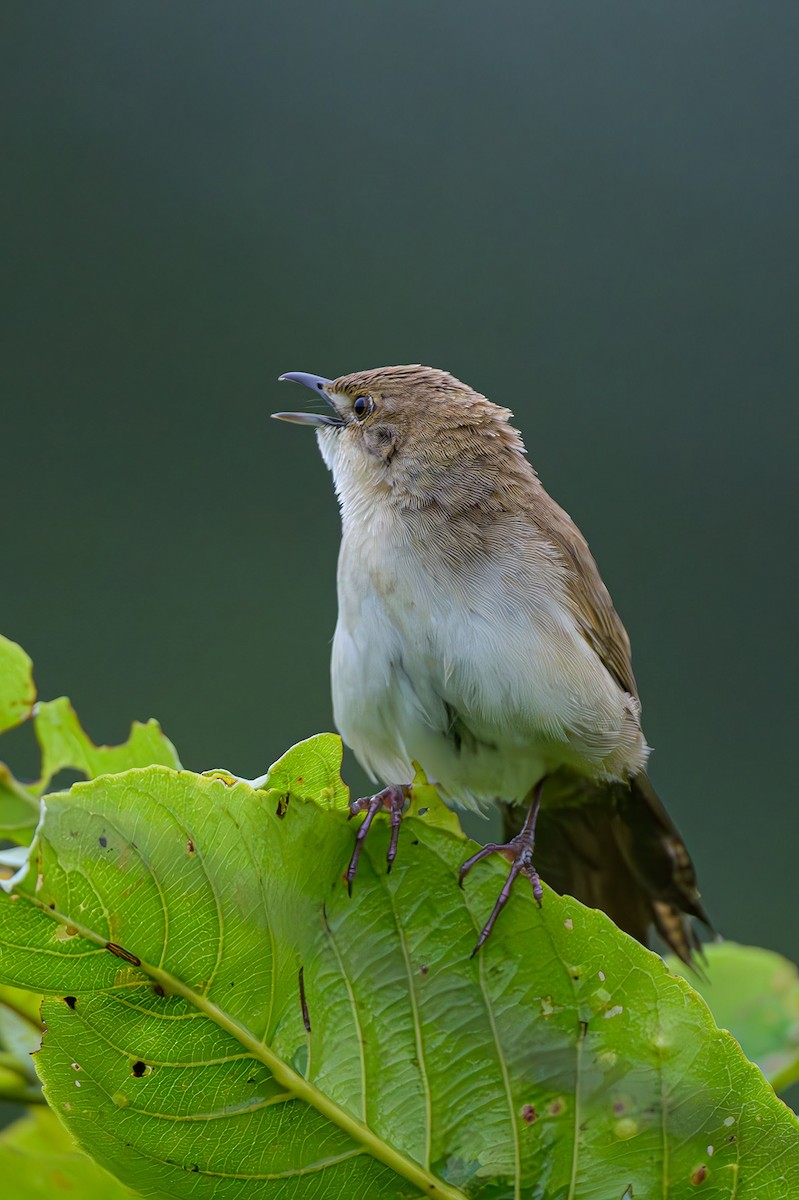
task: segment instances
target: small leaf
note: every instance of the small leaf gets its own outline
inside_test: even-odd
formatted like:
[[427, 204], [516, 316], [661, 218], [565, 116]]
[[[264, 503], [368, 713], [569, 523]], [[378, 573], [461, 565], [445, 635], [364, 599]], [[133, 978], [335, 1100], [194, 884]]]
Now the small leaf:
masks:
[[418, 817], [431, 826], [444, 830], [461, 839], [466, 837], [463, 831], [457, 814], [444, 803], [435, 787], [429, 783], [423, 769], [414, 762], [415, 775], [411, 788], [411, 795], [407, 813], [408, 817]]
[[40, 1014], [42, 997], [26, 990], [0, 985], [0, 1051], [15, 1061], [17, 1073], [38, 1091], [38, 1081], [31, 1055], [39, 1049], [43, 1030]]
[[17, 1200], [52, 1200], [57, 1196], [72, 1194], [78, 1200], [128, 1200], [136, 1195], [77, 1148], [54, 1114], [45, 1107], [39, 1107], [5, 1129], [0, 1136], [0, 1174], [7, 1194]]
[[163, 733], [158, 722], [152, 719], [145, 723], [133, 722], [128, 740], [118, 745], [95, 745], [84, 731], [68, 698], [62, 697], [53, 701], [40, 703], [37, 707], [34, 723], [36, 735], [42, 751], [42, 777], [38, 786], [42, 792], [61, 769], [71, 768], [90, 778], [103, 774], [117, 773], [135, 767], [159, 764], [180, 768], [176, 749]]
[[270, 767], [263, 787], [277, 792], [301, 798], [312, 798], [322, 808], [348, 813], [349, 809], [349, 790], [342, 780], [341, 773], [343, 750], [341, 738], [337, 735], [327, 733], [314, 736], [293, 746]]
[[76, 770], [88, 778], [108, 773], [117, 773], [131, 768], [156, 764], [181, 767], [176, 750], [154, 719], [145, 723], [133, 722], [128, 740], [118, 745], [96, 746], [85, 732], [68, 698], [62, 697], [53, 701], [39, 703], [36, 707], [33, 724], [42, 755], [41, 778], [35, 784], [23, 785], [14, 778], [5, 764], [0, 763], [0, 837], [24, 845], [29, 844], [39, 818], [39, 798], [62, 769]]
[[43, 1102], [41, 1087], [31, 1056], [39, 1049], [43, 1028], [39, 1013], [43, 997], [21, 990], [0, 985], [0, 1100], [29, 1104]]
[[[706, 946], [706, 980], [686, 976], [706, 1000], [719, 1026], [728, 1029], [740, 1043], [747, 1056], [759, 1066], [776, 1091], [781, 1091], [799, 1080], [799, 973], [796, 966], [778, 954], [768, 950], [724, 941]], [[686, 975], [686, 968], [676, 960], [670, 960], [671, 969]]]
[[25, 846], [30, 842], [38, 820], [39, 811], [38, 788], [31, 789], [17, 781], [4, 763], [0, 763], [0, 839], [6, 839]]
[[36, 690], [32, 674], [32, 663], [29, 657], [19, 645], [0, 635], [0, 733], [25, 721], [31, 714], [36, 698]]

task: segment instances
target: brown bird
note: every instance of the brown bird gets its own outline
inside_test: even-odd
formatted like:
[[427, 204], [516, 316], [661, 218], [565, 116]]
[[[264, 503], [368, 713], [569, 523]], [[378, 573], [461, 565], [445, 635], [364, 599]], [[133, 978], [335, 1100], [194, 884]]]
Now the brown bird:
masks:
[[498, 851], [511, 860], [511, 872], [474, 950], [487, 939], [518, 875], [526, 875], [540, 903], [539, 867], [550, 885], [608, 913], [619, 926], [645, 943], [651, 925], [686, 963], [699, 944], [690, 916], [706, 922], [689, 853], [644, 772], [648, 756], [628, 637], [584, 538], [567, 514], [546, 493], [505, 410], [445, 372], [419, 365], [365, 371], [331, 380], [298, 372], [280, 377], [309, 386], [326, 404], [320, 413], [277, 413], [277, 418], [316, 427], [322, 456], [333, 474], [343, 522], [338, 574], [338, 620], [332, 651], [333, 712], [341, 734], [371, 776], [389, 786], [353, 804], [353, 812], [366, 812], [347, 874], [350, 884], [374, 814], [385, 808], [391, 813], [390, 870], [415, 761], [448, 800], [473, 811], [503, 806], [507, 841], [486, 846], [463, 865], [461, 879], [482, 857]]

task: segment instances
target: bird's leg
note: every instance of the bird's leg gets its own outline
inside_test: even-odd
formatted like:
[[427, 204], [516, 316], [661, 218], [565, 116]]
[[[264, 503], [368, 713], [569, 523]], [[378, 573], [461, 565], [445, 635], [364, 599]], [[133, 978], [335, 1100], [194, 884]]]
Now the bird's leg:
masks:
[[397, 852], [399, 831], [406, 802], [410, 794], [410, 785], [389, 785], [371, 797], [363, 797], [350, 803], [350, 818], [362, 812], [367, 813], [357, 832], [355, 846], [346, 873], [348, 892], [352, 894], [352, 884], [357, 871], [361, 851], [375, 815], [383, 809], [389, 812], [391, 833], [387, 856], [387, 869], [389, 873]]
[[483, 928], [470, 957], [474, 957], [490, 935], [498, 917], [510, 896], [516, 878], [522, 873], [530, 880], [534, 897], [540, 907], [543, 895], [541, 882], [532, 860], [534, 846], [536, 821], [541, 801], [544, 779], [533, 788], [532, 801], [520, 833], [506, 843], [489, 843], [462, 864], [459, 875], [459, 883], [461, 887], [467, 874], [477, 862], [494, 853], [501, 853], [511, 861], [511, 869], [487, 922]]

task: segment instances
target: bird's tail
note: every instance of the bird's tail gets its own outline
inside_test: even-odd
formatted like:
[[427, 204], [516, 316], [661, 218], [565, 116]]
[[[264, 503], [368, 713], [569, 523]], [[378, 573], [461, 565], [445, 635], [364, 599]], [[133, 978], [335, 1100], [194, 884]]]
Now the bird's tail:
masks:
[[[558, 892], [572, 895], [584, 904], [604, 910], [618, 926], [646, 945], [651, 927], [655, 927], [667, 946], [690, 966], [700, 945], [691, 917], [712, 928], [700, 900], [693, 863], [679, 833], [644, 773], [626, 785], [590, 782], [563, 771], [547, 781], [536, 830], [535, 863], [543, 879]], [[524, 808], [503, 806], [503, 820], [506, 836], [517, 834], [524, 816]]]

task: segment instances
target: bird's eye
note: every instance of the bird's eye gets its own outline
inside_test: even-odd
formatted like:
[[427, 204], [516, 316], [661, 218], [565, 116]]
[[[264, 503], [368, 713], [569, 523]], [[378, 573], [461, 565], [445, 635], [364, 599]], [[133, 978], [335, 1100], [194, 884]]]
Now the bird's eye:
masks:
[[354, 415], [361, 421], [373, 412], [375, 406], [372, 397], [367, 395], [360, 395], [355, 400], [353, 406]]

